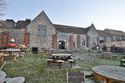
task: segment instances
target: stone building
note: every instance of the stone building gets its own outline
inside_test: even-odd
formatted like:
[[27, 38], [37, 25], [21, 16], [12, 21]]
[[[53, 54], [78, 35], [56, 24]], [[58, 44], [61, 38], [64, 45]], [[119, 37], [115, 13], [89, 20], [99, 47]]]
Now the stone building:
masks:
[[71, 26], [55, 24], [53, 24], [43, 10], [39, 15], [34, 18], [32, 22], [26, 27], [27, 31], [30, 35], [29, 46], [32, 47], [38, 47], [39, 49], [43, 48], [47, 48], [62, 49], [67, 50], [80, 49], [81, 46], [86, 46], [90, 48], [91, 48], [95, 45], [97, 45], [97, 42], [98, 34], [96, 30], [94, 25], [93, 24], [87, 28]]
[[[109, 29], [101, 30], [96, 30], [96, 29], [93, 23], [88, 27], [84, 28], [85, 27], [80, 27], [65, 25], [57, 24], [53, 24], [43, 10], [40, 14], [35, 17], [32, 21], [29, 19], [24, 20], [20, 20], [16, 22], [15, 23], [12, 19], [8, 19], [4, 21], [2, 20], [0, 20], [0, 31], [3, 32], [5, 31], [7, 35], [7, 39], [15, 38], [17, 44], [23, 44], [30, 48], [34, 47], [38, 47], [40, 51], [41, 48], [49, 49], [50, 48], [56, 49], [71, 50], [76, 50], [85, 48], [89, 48], [90, 49], [98, 45], [102, 46], [108, 42], [109, 43], [110, 41], [110, 43], [114, 41], [123, 41], [124, 43], [125, 37], [125, 33], [121, 31], [113, 30]], [[1, 44], [3, 40], [4, 42], [3, 38], [1, 38], [2, 41], [0, 41]]]

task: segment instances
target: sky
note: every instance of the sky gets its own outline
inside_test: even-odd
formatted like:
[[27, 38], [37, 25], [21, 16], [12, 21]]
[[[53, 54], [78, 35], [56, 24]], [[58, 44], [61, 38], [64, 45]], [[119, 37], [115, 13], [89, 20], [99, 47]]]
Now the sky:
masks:
[[31, 19], [33, 20], [43, 9], [47, 15], [52, 22], [52, 23], [57, 24], [67, 25], [83, 27], [85, 28], [89, 26], [93, 23], [95, 25], [96, 29], [103, 30], [107, 28], [110, 29], [120, 30], [125, 32], [125, 0], [6, 0], [6, 4], [7, 4], [6, 8], [4, 11], [5, 15], [1, 18], [4, 19], [14, 19], [15, 21], [20, 20]]

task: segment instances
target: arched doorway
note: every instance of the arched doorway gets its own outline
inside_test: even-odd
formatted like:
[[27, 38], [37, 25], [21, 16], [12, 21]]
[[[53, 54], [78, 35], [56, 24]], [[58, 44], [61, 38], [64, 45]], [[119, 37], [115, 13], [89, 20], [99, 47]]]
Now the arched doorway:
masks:
[[65, 41], [62, 40], [58, 42], [58, 45], [59, 49], [65, 49]]

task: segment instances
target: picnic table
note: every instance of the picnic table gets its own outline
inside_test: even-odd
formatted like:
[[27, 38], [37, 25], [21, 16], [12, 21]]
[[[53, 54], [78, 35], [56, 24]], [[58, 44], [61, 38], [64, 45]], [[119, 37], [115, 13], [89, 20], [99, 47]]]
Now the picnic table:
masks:
[[52, 56], [53, 57], [49, 59], [45, 59], [47, 60], [47, 64], [54, 63], [60, 64], [59, 65], [59, 69], [61, 69], [62, 62], [63, 64], [66, 60], [67, 61], [70, 63], [72, 69], [72, 66], [73, 62], [75, 66], [75, 59], [73, 59], [71, 58], [71, 54], [65, 53], [53, 53]]
[[118, 83], [125, 83], [125, 68], [123, 67], [113, 66], [99, 65], [101, 66], [96, 66], [92, 67], [92, 69], [96, 78], [100, 80], [102, 80], [106, 83], [115, 83], [113, 82]]
[[5, 57], [7, 57], [11, 55], [13, 59], [13, 61], [16, 61], [17, 54], [16, 56], [15, 53], [20, 52], [20, 49], [6, 49], [4, 50], [0, 50], [0, 55], [2, 63], [3, 62]]

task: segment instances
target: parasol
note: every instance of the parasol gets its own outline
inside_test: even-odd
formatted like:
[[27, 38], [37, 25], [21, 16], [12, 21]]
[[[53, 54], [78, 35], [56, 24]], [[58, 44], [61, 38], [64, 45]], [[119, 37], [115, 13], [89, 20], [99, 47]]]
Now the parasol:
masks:
[[17, 45], [14, 43], [8, 43], [8, 47], [15, 47]]

